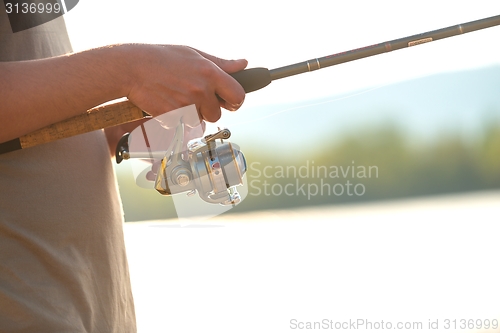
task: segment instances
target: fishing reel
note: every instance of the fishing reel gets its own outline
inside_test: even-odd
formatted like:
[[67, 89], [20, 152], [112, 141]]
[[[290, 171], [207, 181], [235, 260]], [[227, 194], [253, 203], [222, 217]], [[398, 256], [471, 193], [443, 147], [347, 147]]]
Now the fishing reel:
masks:
[[[169, 196], [184, 193], [191, 197], [197, 193], [201, 199], [210, 204], [218, 204], [226, 206], [238, 204], [242, 199], [237, 190], [237, 186], [243, 185], [243, 177], [247, 170], [245, 157], [238, 147], [225, 140], [230, 139], [231, 133], [228, 129], [220, 129], [216, 133], [199, 138], [193, 139], [184, 144], [185, 136], [185, 126], [181, 120], [175, 130], [174, 136], [167, 150], [162, 152], [154, 151], [151, 147], [150, 140], [143, 125], [140, 131], [133, 132], [122, 137], [116, 149], [116, 159], [118, 164], [124, 159], [137, 158], [147, 160], [151, 163], [151, 169], [145, 175], [148, 180], [154, 182], [153, 186], [160, 194]], [[144, 140], [148, 149], [136, 151], [130, 148], [135, 135], [144, 135]]]

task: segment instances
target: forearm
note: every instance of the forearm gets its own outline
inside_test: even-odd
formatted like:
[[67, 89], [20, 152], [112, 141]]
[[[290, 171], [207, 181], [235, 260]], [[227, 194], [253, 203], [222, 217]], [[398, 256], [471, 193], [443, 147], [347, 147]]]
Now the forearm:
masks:
[[88, 109], [107, 101], [126, 96], [131, 87], [128, 69], [128, 46], [124, 45], [91, 50], [80, 53], [46, 59], [20, 62], [0, 62], [0, 142], [4, 142], [84, 112]]

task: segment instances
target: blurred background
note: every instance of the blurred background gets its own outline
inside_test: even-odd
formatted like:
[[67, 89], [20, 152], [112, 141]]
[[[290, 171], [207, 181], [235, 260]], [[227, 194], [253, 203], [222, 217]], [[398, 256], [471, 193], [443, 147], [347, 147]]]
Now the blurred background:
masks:
[[[171, 199], [135, 185], [130, 163], [124, 162], [116, 167], [126, 220], [126, 234], [140, 331], [288, 332], [290, 319], [313, 321], [325, 318], [389, 320], [429, 320], [493, 318], [499, 316], [498, 230], [500, 175], [500, 26], [336, 66], [273, 82], [270, 86], [247, 95], [243, 107], [236, 113], [225, 112], [217, 125], [228, 127], [247, 158], [247, 196], [241, 204], [220, 217], [197, 224], [178, 224]], [[185, 44], [224, 58], [247, 58], [250, 67], [276, 68], [318, 57], [500, 14], [499, 1], [321, 1], [108, 1], [85, 0], [65, 16], [75, 51], [103, 45], [127, 42]], [[469, 331], [494, 331], [474, 325]]]

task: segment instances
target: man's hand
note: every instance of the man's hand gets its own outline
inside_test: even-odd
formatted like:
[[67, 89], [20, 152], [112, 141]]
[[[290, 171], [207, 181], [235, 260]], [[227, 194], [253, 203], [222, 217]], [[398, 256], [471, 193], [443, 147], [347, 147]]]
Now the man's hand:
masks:
[[[224, 60], [186, 46], [164, 45], [129, 45], [128, 50], [132, 56], [131, 68], [132, 80], [128, 99], [145, 111], [154, 116], [191, 104], [195, 104], [202, 119], [211, 122], [217, 121], [221, 115], [221, 107], [231, 111], [237, 110], [243, 103], [245, 96], [245, 92], [239, 83], [227, 74], [243, 70], [247, 64], [247, 60]], [[199, 123], [199, 119], [185, 120], [189, 123]]]
[[41, 128], [83, 113], [87, 110], [108, 101], [124, 97], [128, 97], [133, 103], [153, 116], [156, 116], [187, 105], [196, 104], [198, 112], [194, 119], [183, 119], [187, 125], [199, 123], [200, 118], [211, 122], [217, 121], [221, 115], [221, 107], [234, 111], [238, 109], [243, 102], [245, 95], [243, 88], [228, 74], [244, 69], [247, 64], [246, 60], [227, 61], [185, 46], [134, 44], [125, 44], [100, 48], [53, 58], [29, 61], [0, 63], [0, 139], [0, 143], [22, 136]]

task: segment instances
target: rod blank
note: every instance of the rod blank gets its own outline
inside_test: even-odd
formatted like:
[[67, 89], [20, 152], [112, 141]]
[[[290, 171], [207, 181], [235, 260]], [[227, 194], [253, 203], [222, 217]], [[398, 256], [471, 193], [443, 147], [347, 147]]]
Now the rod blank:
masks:
[[483, 29], [500, 25], [500, 15], [491, 17], [432, 31], [402, 38], [377, 44], [356, 49], [306, 61], [270, 70], [270, 74], [271, 80], [275, 80], [340, 64], [400, 49], [423, 44], [429, 42]]

